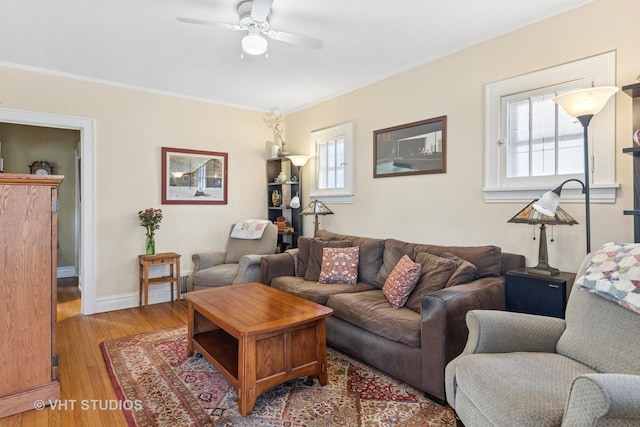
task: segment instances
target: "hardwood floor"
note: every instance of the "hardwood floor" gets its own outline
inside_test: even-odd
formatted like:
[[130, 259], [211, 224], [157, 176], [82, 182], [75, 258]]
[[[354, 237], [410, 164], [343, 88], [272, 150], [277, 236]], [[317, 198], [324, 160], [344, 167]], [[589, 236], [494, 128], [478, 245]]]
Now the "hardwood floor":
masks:
[[58, 287], [57, 326], [57, 351], [59, 359], [59, 374], [61, 386], [61, 396], [56, 409], [50, 407], [40, 410], [34, 410], [0, 419], [0, 427], [31, 426], [128, 426], [122, 409], [100, 410], [100, 406], [109, 408], [110, 401], [117, 401], [99, 346], [102, 341], [123, 336], [133, 335], [153, 330], [186, 324], [187, 318], [187, 305], [185, 301], [156, 304], [141, 308], [134, 308], [87, 316], [80, 315], [80, 296], [77, 287]]

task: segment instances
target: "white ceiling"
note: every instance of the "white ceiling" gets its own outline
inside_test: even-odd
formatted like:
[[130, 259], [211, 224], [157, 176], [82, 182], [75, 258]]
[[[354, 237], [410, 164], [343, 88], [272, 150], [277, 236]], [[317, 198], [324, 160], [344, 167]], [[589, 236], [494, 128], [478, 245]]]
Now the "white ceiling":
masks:
[[178, 22], [175, 18], [179, 16], [237, 23], [236, 0], [0, 0], [0, 65], [50, 71], [76, 77], [150, 90], [252, 109], [287, 113], [349, 91], [434, 59], [584, 4], [591, 0], [273, 0], [271, 28], [312, 37], [324, 41], [324, 48], [318, 51], [269, 40], [268, 57], [244, 61], [240, 57], [240, 42], [243, 32]]

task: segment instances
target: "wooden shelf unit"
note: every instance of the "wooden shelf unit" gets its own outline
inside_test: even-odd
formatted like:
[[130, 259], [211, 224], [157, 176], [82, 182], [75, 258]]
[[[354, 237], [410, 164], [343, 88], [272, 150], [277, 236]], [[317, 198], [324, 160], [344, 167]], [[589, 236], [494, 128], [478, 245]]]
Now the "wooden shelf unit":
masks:
[[[640, 243], [640, 146], [635, 145], [623, 149], [623, 153], [625, 153], [633, 156], [633, 203], [634, 209], [622, 211], [626, 215], [632, 215], [634, 222], [634, 243]], [[640, 129], [640, 83], [637, 83], [629, 85], [623, 86], [622, 91], [633, 98], [633, 126], [630, 134], [631, 136], [636, 129]], [[631, 138], [632, 144], [634, 144], [633, 139]]]

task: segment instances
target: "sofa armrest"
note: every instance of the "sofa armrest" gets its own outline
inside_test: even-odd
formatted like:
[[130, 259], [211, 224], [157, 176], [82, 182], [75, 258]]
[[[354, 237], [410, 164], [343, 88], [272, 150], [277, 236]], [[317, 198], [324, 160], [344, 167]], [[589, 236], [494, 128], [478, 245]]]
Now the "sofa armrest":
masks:
[[421, 325], [421, 342], [423, 365], [423, 384], [428, 384], [432, 390], [424, 390], [432, 396], [441, 397], [444, 401], [444, 372], [446, 364], [461, 353], [466, 344], [468, 332], [465, 323], [465, 316], [468, 311], [474, 309], [492, 309], [497, 310], [504, 309], [504, 276], [477, 279], [470, 283], [453, 286], [422, 296]]
[[565, 320], [553, 317], [501, 311], [483, 310], [472, 310], [467, 313], [466, 321], [469, 331], [468, 341], [462, 354], [481, 353], [534, 352], [555, 353], [557, 343], [565, 328]]
[[579, 376], [573, 381], [563, 420], [562, 426], [592, 426], [604, 424], [605, 420], [621, 425], [640, 425], [640, 376], [636, 375], [614, 374], [598, 374], [587, 374]]
[[295, 276], [295, 271], [294, 258], [292, 254], [287, 252], [277, 254], [264, 256], [261, 258], [260, 272], [261, 270], [261, 282], [264, 284], [270, 285], [272, 279], [281, 276]]
[[238, 262], [238, 272], [235, 278], [233, 279], [233, 283], [243, 283], [256, 282], [260, 280], [261, 272], [261, 260], [264, 255], [252, 254], [241, 256]]
[[226, 257], [226, 252], [209, 252], [207, 253], [196, 253], [192, 255], [192, 259], [194, 266], [192, 273], [214, 266], [218, 265], [223, 264]]

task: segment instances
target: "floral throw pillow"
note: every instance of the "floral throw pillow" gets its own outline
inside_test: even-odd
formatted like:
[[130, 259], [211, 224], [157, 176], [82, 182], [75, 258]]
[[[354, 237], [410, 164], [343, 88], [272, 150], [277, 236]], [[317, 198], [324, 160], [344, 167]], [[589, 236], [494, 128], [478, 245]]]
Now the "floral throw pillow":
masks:
[[334, 248], [328, 247], [323, 248], [321, 272], [319, 276], [318, 283], [325, 284], [333, 283], [356, 284], [357, 282], [359, 255], [359, 247]]
[[421, 274], [421, 264], [414, 262], [405, 254], [395, 266], [387, 278], [382, 289], [383, 294], [387, 297], [393, 308], [401, 308], [406, 302], [410, 294], [416, 286]]

